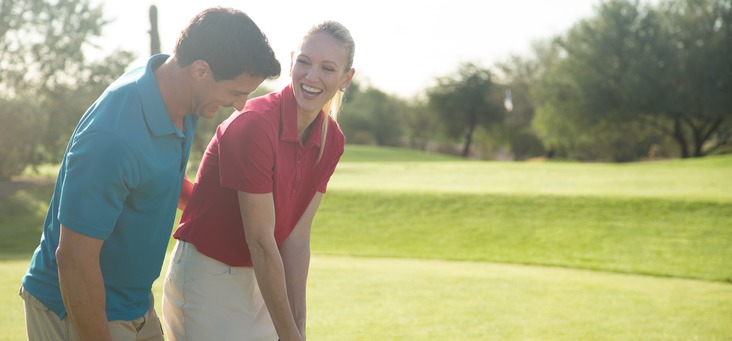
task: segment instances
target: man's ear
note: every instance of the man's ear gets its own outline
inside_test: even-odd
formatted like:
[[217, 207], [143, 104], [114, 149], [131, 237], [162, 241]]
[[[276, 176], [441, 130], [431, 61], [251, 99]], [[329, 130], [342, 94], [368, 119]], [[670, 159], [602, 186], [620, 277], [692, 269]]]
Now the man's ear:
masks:
[[209, 64], [203, 60], [195, 60], [191, 65], [190, 69], [191, 75], [194, 80], [201, 80], [208, 76], [211, 72]]

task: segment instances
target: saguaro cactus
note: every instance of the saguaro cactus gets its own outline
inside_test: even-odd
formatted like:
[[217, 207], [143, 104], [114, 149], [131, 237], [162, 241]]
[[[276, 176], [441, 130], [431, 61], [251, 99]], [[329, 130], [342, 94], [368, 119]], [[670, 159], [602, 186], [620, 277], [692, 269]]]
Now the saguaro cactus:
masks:
[[159, 54], [161, 52], [160, 43], [159, 33], [158, 28], [157, 9], [155, 5], [151, 5], [150, 8], [149, 13], [151, 28], [149, 32], [151, 37], [150, 43], [151, 51], [151, 55]]

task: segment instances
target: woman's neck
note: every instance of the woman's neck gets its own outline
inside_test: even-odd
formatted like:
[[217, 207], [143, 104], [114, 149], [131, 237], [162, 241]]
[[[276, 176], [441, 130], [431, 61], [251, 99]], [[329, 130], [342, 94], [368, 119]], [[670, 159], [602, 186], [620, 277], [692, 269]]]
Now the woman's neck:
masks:
[[320, 112], [320, 111], [308, 113], [303, 112], [298, 109], [297, 120], [297, 124], [298, 136], [304, 141], [307, 137], [307, 133], [309, 132], [309, 128]]

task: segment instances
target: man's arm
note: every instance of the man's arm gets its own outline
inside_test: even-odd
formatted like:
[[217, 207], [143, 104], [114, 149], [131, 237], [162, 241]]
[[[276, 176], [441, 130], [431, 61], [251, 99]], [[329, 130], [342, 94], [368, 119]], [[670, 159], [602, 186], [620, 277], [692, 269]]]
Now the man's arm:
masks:
[[184, 210], [188, 203], [192, 194], [193, 187], [193, 183], [184, 174], [182, 187], [179, 196], [178, 205], [178, 209], [182, 211]]
[[105, 306], [106, 300], [104, 283], [99, 262], [100, 251], [104, 241], [82, 235], [61, 225], [59, 246], [56, 251], [60, 287], [63, 301], [68, 313], [82, 340], [112, 340], [108, 325]]
[[238, 196], [242, 220], [256, 278], [266, 305], [268, 309], [278, 335], [281, 341], [302, 340], [301, 336], [294, 320], [288, 299], [284, 267], [274, 236], [275, 218], [274, 202], [272, 193], [262, 194], [255, 194], [238, 192]]

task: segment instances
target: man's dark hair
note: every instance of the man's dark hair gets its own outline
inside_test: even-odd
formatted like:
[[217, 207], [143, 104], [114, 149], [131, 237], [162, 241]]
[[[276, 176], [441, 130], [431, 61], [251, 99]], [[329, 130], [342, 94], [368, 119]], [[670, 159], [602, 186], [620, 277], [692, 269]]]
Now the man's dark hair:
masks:
[[197, 60], [204, 60], [210, 65], [215, 81], [233, 79], [244, 73], [257, 77], [269, 79], [280, 77], [281, 67], [266, 37], [248, 15], [238, 10], [220, 7], [213, 7], [205, 10], [195, 16], [181, 33], [176, 45], [175, 53], [179, 66], [183, 67], [191, 64]]

